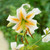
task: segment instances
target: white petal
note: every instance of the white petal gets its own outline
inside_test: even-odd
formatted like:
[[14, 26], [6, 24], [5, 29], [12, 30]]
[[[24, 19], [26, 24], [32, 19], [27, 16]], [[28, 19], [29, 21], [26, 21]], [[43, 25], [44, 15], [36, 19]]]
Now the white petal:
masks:
[[30, 17], [31, 19], [36, 15], [42, 12], [37, 8], [35, 8], [27, 14], [27, 16], [33, 13], [34, 14]]
[[20, 13], [21, 9], [24, 16], [25, 19], [26, 17], [26, 12], [24, 8], [23, 7], [19, 7], [21, 8], [17, 9], [17, 18], [20, 19]]
[[16, 49], [19, 49], [25, 45], [23, 44], [19, 44]]
[[25, 19], [26, 17], [26, 12], [24, 8], [22, 8], [22, 12], [24, 16]]
[[16, 48], [17, 44], [16, 42], [11, 42], [11, 48]]
[[[33, 23], [34, 25], [29, 24], [31, 25], [29, 26], [37, 26], [37, 20], [27, 19], [29, 21]], [[28, 26], [28, 25], [27, 24], [27, 26]]]
[[36, 29], [38, 29], [38, 27], [37, 26], [33, 26], [32, 28], [31, 26], [30, 32], [33, 34]]
[[[37, 21], [36, 20], [28, 19], [30, 21], [34, 23], [36, 25], [34, 26], [35, 25], [31, 26], [33, 25], [28, 26], [27, 24], [27, 26], [29, 29], [32, 35], [36, 29], [38, 29], [37, 25]], [[27, 34], [29, 35], [28, 31]]]
[[27, 4], [22, 4], [22, 7], [26, 6], [25, 5], [29, 7], [30, 9], [30, 5], [26, 3]]
[[50, 33], [50, 29], [49, 32], [47, 33]]
[[[42, 42], [47, 42], [50, 41], [50, 34], [48, 34], [47, 36], [44, 35], [42, 36], [43, 39], [42, 40]], [[45, 37], [44, 37], [45, 36]], [[43, 37], [44, 37], [44, 38]]]
[[46, 30], [48, 31], [49, 29], [47, 26]]
[[16, 29], [18, 25], [18, 22], [16, 25], [12, 27], [12, 29]]
[[42, 35], [42, 39], [44, 36], [46, 35]]
[[[28, 26], [29, 29], [32, 35], [34, 33], [37, 28], [38, 30], [38, 27], [36, 26]], [[28, 32], [26, 33], [30, 36]]]
[[12, 20], [12, 18], [16, 18], [16, 17], [9, 15], [9, 18], [8, 16], [7, 21], [9, 21], [13, 23], [18, 23], [16, 21]]
[[[14, 27], [11, 28], [14, 29], [15, 29], [15, 31], [18, 26], [18, 22]], [[18, 31], [15, 32], [19, 33], [23, 30], [22, 29], [21, 27]]]
[[35, 14], [36, 15], [42, 12], [37, 8], [34, 8], [33, 11]]
[[21, 29], [20, 28], [19, 30], [15, 32], [19, 33], [23, 30]]
[[43, 30], [45, 34], [46, 34], [46, 30]]
[[37, 25], [37, 20], [31, 19], [27, 19], [30, 21], [36, 25]]
[[49, 28], [47, 26], [47, 28], [43, 30], [46, 35], [46, 31], [48, 31], [49, 34]]
[[48, 41], [50, 41], [50, 34], [48, 34], [47, 37], [48, 37]]

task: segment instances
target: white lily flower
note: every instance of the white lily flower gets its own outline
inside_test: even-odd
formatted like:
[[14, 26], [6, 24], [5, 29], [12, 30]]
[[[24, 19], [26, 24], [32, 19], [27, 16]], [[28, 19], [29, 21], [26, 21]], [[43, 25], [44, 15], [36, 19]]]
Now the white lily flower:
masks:
[[[47, 42], [50, 41], [50, 34], [48, 34], [47, 36], [44, 35], [42, 36], [43, 39], [42, 40], [42, 42]], [[45, 37], [44, 37], [45, 36]], [[43, 37], [44, 37], [44, 38]]]
[[48, 34], [50, 31], [48, 27], [47, 28], [43, 30], [45, 34]]
[[19, 44], [18, 47], [16, 42], [11, 42], [11, 46], [12, 50], [19, 50], [22, 46], [23, 48], [24, 44]]
[[30, 30], [30, 32], [34, 33], [34, 30], [38, 28], [37, 25], [37, 21], [32, 19], [34, 16], [42, 12], [37, 8], [34, 8], [33, 10], [28, 13], [26, 13], [25, 9], [22, 7], [26, 5], [30, 8], [30, 5], [28, 4], [24, 4], [19, 8], [17, 10], [17, 17], [9, 15], [9, 16], [7, 20], [13, 23], [16, 23], [16, 25], [12, 28], [15, 29], [16, 32], [20, 33], [23, 29], [23, 21], [26, 29], [29, 28]]
[[15, 42], [11, 42], [11, 46], [12, 50], [16, 50], [17, 43]]

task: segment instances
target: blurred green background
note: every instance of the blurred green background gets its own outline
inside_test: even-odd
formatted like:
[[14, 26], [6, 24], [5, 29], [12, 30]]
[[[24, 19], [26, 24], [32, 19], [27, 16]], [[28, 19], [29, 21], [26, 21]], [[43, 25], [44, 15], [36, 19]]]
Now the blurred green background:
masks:
[[[50, 0], [0, 0], [0, 30], [2, 30], [4, 32], [5, 38], [9, 41], [9, 44], [11, 41], [15, 41], [15, 35], [16, 35], [16, 32], [10, 28], [7, 28], [8, 21], [6, 21], [7, 18], [10, 13], [10, 15], [13, 15], [13, 16], [16, 15], [16, 9], [19, 8], [22, 4], [27, 3], [31, 5], [31, 8], [29, 9], [29, 11], [32, 10], [33, 8], [39, 8], [42, 11], [41, 14], [37, 15], [33, 18], [37, 20], [39, 24], [38, 24], [39, 29], [35, 31], [37, 34], [36, 35], [37, 35], [37, 38], [39, 35], [45, 34], [43, 33], [43, 29], [45, 29], [46, 27], [49, 27], [50, 28]], [[46, 43], [46, 44], [41, 46], [41, 48], [45, 48], [47, 45], [50, 46], [49, 44]], [[21, 43], [21, 41], [19, 40], [18, 43]], [[34, 41], [30, 38], [30, 42], [31, 42], [31, 40]], [[49, 46], [47, 50], [49, 49], [50, 50]], [[28, 8], [26, 7], [26, 9]], [[34, 43], [35, 41], [33, 42]], [[41, 49], [38, 49], [41, 50]], [[46, 50], [46, 49], [43, 49]], [[38, 35], [38, 34], [40, 34]], [[12, 39], [10, 40], [10, 39]], [[44, 46], [42, 47], [42, 46]], [[13, 37], [12, 37], [13, 36]], [[41, 37], [40, 37], [41, 38]], [[20, 39], [20, 38], [19, 38]], [[20, 42], [19, 41], [20, 41]]]

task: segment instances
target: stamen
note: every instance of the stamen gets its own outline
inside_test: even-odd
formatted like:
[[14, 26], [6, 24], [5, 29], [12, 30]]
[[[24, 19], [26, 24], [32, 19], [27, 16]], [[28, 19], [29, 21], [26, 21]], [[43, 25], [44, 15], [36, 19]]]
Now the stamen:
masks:
[[29, 44], [26, 38], [25, 39], [26, 43]]
[[25, 36], [27, 34], [27, 30], [26, 29]]
[[15, 39], [17, 42], [17, 36], [16, 34]]
[[32, 34], [30, 32], [29, 28], [27, 28], [28, 31], [32, 38], [33, 38]]
[[23, 37], [21, 37], [21, 41], [23, 44]]

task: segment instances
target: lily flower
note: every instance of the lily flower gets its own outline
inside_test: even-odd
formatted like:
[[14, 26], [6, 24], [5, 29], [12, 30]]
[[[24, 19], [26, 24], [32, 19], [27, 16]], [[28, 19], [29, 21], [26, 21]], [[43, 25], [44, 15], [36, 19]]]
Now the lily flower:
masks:
[[43, 30], [45, 34], [48, 34], [50, 31], [48, 27], [47, 28]]
[[[48, 34], [47, 36], [44, 35], [42, 36], [43, 39], [42, 40], [42, 42], [47, 42], [50, 41], [50, 34]], [[45, 36], [45, 37], [44, 37]], [[43, 37], [44, 37], [44, 38]]]
[[[44, 31], [45, 35], [42, 35], [42, 38], [44, 38], [42, 39], [42, 42], [47, 42], [50, 41], [50, 35], [49, 33], [50, 31], [48, 27], [42, 31]], [[45, 36], [45, 35], [47, 35]]]
[[23, 48], [24, 44], [19, 44], [18, 47], [16, 42], [11, 42], [11, 46], [12, 50], [19, 50], [22, 46]]
[[8, 16], [7, 21], [11, 21], [9, 22], [17, 24], [12, 28], [15, 29], [16, 32], [20, 33], [23, 29], [24, 26], [26, 30], [28, 27], [31, 33], [34, 33], [34, 30], [38, 28], [37, 25], [37, 21], [31, 18], [34, 18], [34, 16], [41, 13], [41, 11], [37, 8], [35, 8], [31, 11], [27, 13], [26, 14], [26, 10], [22, 7], [26, 5], [30, 8], [30, 5], [28, 4], [24, 4], [19, 8], [17, 10], [17, 17], [9, 15], [9, 18]]

